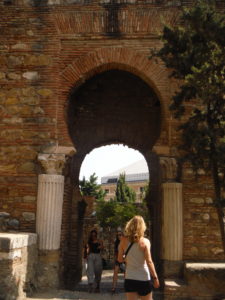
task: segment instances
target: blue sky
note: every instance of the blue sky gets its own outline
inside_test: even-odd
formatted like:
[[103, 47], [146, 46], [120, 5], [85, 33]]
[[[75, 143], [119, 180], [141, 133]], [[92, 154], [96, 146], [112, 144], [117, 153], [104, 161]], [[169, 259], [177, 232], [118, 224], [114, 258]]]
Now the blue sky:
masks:
[[98, 183], [101, 177], [110, 173], [144, 158], [140, 152], [122, 145], [108, 145], [110, 146], [105, 146], [95, 149], [86, 156], [82, 164], [80, 174], [81, 179], [84, 175], [87, 179], [88, 177], [95, 172], [98, 177]]

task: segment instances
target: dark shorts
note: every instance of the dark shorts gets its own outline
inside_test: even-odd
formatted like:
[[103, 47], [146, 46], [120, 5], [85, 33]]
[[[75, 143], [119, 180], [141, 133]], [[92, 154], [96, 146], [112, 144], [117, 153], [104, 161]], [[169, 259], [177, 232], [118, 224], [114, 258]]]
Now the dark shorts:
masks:
[[140, 296], [145, 296], [152, 292], [152, 284], [150, 280], [148, 281], [141, 281], [137, 280], [125, 279], [124, 284], [124, 288], [126, 293], [133, 292], [139, 293], [137, 294]]

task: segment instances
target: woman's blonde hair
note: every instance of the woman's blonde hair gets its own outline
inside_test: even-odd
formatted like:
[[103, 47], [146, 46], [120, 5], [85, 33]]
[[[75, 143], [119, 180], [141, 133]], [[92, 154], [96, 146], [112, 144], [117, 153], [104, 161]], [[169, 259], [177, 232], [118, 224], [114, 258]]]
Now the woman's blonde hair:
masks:
[[126, 225], [125, 230], [125, 234], [131, 243], [132, 242], [137, 242], [141, 239], [140, 238], [144, 236], [144, 233], [146, 229], [146, 225], [144, 220], [142, 216], [134, 216]]

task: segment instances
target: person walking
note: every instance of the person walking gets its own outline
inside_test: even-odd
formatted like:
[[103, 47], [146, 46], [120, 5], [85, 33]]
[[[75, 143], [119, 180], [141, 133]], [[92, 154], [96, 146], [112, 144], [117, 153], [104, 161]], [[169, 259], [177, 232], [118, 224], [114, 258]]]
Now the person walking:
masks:
[[102, 273], [102, 264], [101, 251], [103, 248], [103, 244], [102, 240], [98, 239], [97, 236], [97, 231], [93, 229], [90, 233], [87, 245], [86, 244], [87, 258], [87, 275], [89, 288], [89, 292], [100, 292], [100, 285]]
[[[139, 298], [142, 300], [152, 300], [152, 288], [158, 288], [160, 284], [158, 278], [153, 261], [151, 256], [150, 249], [150, 243], [149, 239], [145, 238], [144, 234], [146, 227], [144, 220], [141, 216], [135, 216], [128, 222], [125, 228], [125, 237], [121, 241], [119, 246], [118, 261], [122, 263], [124, 259], [123, 256], [125, 254], [126, 269], [124, 286], [127, 300], [136, 300]], [[151, 281], [151, 277], [153, 281], [153, 287]]]
[[112, 293], [115, 293], [118, 277], [118, 274], [120, 270], [120, 262], [119, 264], [117, 257], [118, 259], [119, 245], [121, 240], [123, 236], [123, 235], [122, 231], [118, 231], [116, 235], [116, 238], [114, 244], [114, 256], [115, 260], [114, 267], [113, 279], [112, 288]]

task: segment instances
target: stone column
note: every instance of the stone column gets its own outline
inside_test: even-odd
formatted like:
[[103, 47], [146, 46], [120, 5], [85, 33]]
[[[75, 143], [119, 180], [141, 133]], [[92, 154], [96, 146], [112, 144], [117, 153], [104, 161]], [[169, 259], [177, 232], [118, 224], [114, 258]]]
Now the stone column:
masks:
[[60, 248], [60, 239], [62, 216], [63, 193], [64, 191], [64, 176], [60, 175], [41, 174], [38, 178], [38, 187], [37, 210], [37, 218], [36, 229], [39, 237], [39, 241], [38, 245], [40, 250], [56, 250]]
[[183, 204], [182, 183], [177, 182], [177, 163], [175, 158], [164, 157], [160, 158], [160, 162], [162, 174], [162, 179], [164, 182], [162, 185], [162, 201], [163, 205], [162, 222], [163, 225], [162, 230], [162, 242], [163, 246], [162, 257], [164, 261], [164, 276], [179, 275], [182, 269], [183, 249]]
[[182, 260], [183, 256], [183, 214], [182, 191], [182, 183], [162, 183], [163, 193], [163, 258], [167, 260], [174, 261], [178, 261]]
[[62, 216], [62, 212], [64, 188], [64, 177], [62, 174], [61, 176], [65, 161], [65, 154], [39, 154], [38, 159], [45, 174], [38, 175], [38, 185], [37, 208], [36, 228], [38, 233], [39, 263], [38, 265], [39, 269], [39, 286], [42, 288], [57, 288], [59, 285], [59, 256]]

